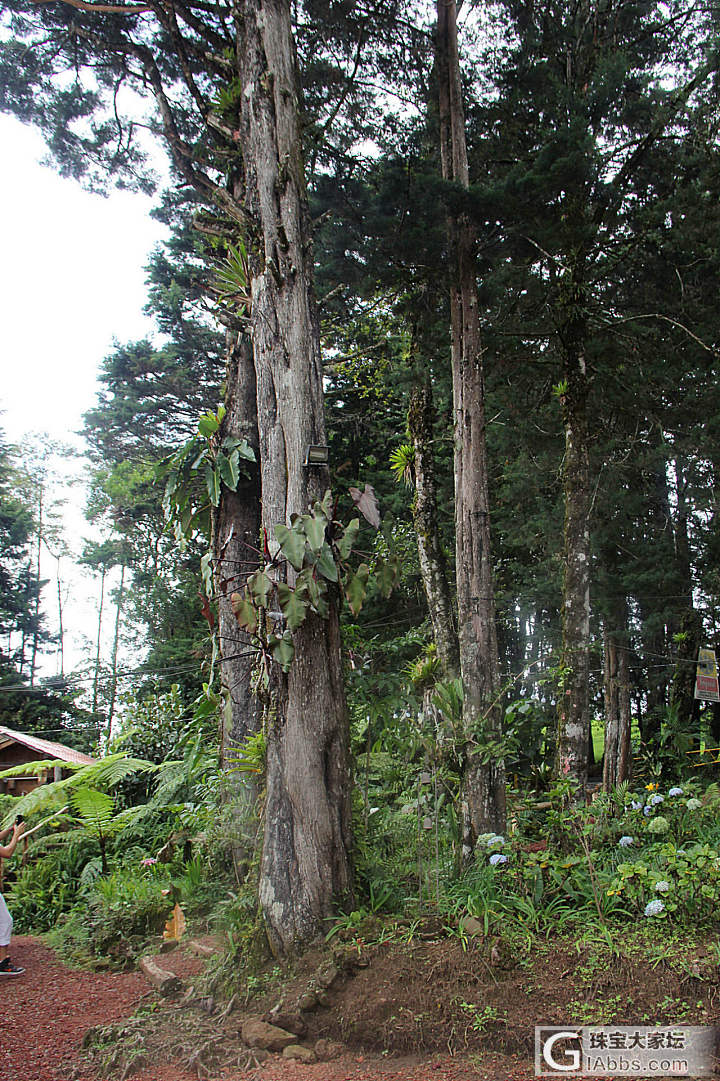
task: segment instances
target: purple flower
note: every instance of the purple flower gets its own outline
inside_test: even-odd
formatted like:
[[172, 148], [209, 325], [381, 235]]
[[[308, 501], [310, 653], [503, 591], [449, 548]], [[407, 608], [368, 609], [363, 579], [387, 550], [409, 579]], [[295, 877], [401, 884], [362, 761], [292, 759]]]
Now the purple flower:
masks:
[[681, 796], [684, 794], [682, 788], [676, 786], [669, 789], [668, 796], [673, 797]]
[[489, 862], [491, 866], [496, 866], [500, 864], [508, 863], [508, 858], [506, 855], [499, 853], [495, 853], [489, 857]]
[[641, 801], [636, 800], [632, 800], [631, 805], [631, 809], [635, 811], [640, 810], [643, 806]]
[[658, 805], [664, 801], [664, 797], [658, 793], [656, 793], [650, 797], [649, 802], [648, 800], [650, 806], [654, 806]]
[[620, 847], [628, 847], [634, 843], [634, 839], [632, 836], [624, 835], [619, 839], [618, 843]]
[[141, 866], [150, 866], [154, 865], [158, 862], [157, 858], [151, 857], [145, 857], [141, 862]]

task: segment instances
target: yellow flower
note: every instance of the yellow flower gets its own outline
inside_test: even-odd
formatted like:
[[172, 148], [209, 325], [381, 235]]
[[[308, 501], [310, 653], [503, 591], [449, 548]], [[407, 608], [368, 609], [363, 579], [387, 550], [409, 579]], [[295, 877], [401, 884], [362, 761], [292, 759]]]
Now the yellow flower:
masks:
[[659, 785], [656, 783], [650, 783], [645, 786], [646, 790], [651, 791], [658, 789]]
[[610, 896], [614, 895], [617, 891], [613, 890], [608, 890], [607, 893], [608, 896]]

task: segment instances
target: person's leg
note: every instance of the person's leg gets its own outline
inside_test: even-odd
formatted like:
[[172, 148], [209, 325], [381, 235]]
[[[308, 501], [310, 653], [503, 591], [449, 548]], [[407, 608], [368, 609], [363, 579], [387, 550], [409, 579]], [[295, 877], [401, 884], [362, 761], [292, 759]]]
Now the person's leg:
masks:
[[2, 895], [0, 892], [0, 962], [8, 957], [13, 925], [13, 920]]

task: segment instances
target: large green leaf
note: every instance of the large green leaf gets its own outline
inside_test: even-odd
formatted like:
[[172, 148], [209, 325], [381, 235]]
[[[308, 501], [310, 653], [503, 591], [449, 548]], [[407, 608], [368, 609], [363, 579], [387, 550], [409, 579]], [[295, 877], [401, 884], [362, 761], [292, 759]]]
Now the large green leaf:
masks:
[[212, 466], [208, 461], [205, 468], [205, 477], [206, 485], [210, 500], [213, 506], [218, 507], [220, 500], [220, 480], [218, 472]]
[[329, 581], [334, 582], [338, 582], [338, 569], [332, 551], [327, 543], [324, 543], [320, 552], [316, 565], [318, 571]]
[[236, 451], [233, 451], [228, 458], [223, 452], [218, 452], [216, 460], [216, 468], [224, 484], [232, 491], [236, 491], [239, 478], [239, 459]]
[[324, 515], [319, 515], [309, 516], [304, 517], [303, 521], [305, 533], [309, 544], [313, 552], [317, 554], [321, 551], [325, 540], [325, 536], [327, 525], [327, 520]]
[[239, 625], [249, 633], [253, 634], [257, 631], [258, 621], [258, 614], [256, 608], [241, 594], [233, 592], [230, 596], [230, 600], [233, 612]]
[[208, 438], [214, 434], [219, 429], [219, 422], [217, 417], [209, 411], [201, 416], [198, 422], [198, 430], [200, 434]]
[[308, 599], [303, 597], [304, 589], [293, 589], [285, 583], [278, 583], [278, 597], [280, 608], [286, 620], [288, 628], [293, 631], [302, 625], [307, 615], [308, 609]]
[[284, 672], [288, 672], [292, 663], [295, 651], [290, 632], [285, 632], [281, 639], [270, 635], [269, 642], [270, 653], [280, 666]]
[[358, 567], [355, 575], [348, 575], [345, 580], [344, 587], [349, 606], [354, 615], [358, 615], [364, 601], [367, 590], [367, 585], [370, 573], [369, 566], [365, 563], [361, 563]]
[[247, 585], [254, 602], [261, 607], [267, 609], [269, 604], [269, 596], [272, 590], [274, 584], [267, 573], [263, 570], [257, 570], [247, 579]]
[[290, 529], [282, 524], [276, 524], [275, 529], [275, 535], [284, 556], [296, 570], [300, 571], [303, 566], [306, 543], [305, 535], [295, 528]]
[[360, 526], [360, 522], [358, 518], [350, 520], [342, 535], [337, 541], [337, 546], [341, 559], [346, 560], [350, 555], [355, 544], [358, 534]]
[[82, 820], [84, 826], [92, 833], [100, 836], [111, 831], [113, 826], [114, 801], [110, 795], [95, 789], [83, 787], [74, 791], [70, 794], [70, 803]]

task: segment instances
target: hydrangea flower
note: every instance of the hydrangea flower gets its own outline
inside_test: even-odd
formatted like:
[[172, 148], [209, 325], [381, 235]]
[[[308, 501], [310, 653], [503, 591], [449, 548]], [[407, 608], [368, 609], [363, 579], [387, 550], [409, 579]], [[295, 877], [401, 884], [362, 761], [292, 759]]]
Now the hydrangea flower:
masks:
[[656, 882], [655, 887], [655, 891], [663, 893], [668, 892], [670, 888], [669, 882], [663, 880]]
[[650, 806], [655, 806], [663, 802], [664, 802], [664, 797], [659, 794], [653, 794], [648, 801]]
[[650, 917], [658, 915], [664, 910], [665, 906], [663, 902], [659, 899], [654, 899], [647, 904], [644, 911], [645, 917]]
[[646, 817], [650, 815], [651, 813], [651, 807], [646, 805], [643, 809], [643, 813]]
[[631, 809], [634, 811], [640, 810], [643, 805], [641, 801], [635, 800], [631, 800]]
[[634, 843], [634, 838], [628, 835], [624, 835], [619, 839], [618, 843], [620, 847], [628, 847]]
[[683, 795], [683, 789], [676, 786], [669, 789], [668, 795], [671, 797], [675, 797]]
[[669, 824], [666, 818], [659, 816], [649, 822], [647, 828], [648, 832], [655, 834], [659, 834], [667, 832], [669, 828]]
[[141, 864], [143, 866], [150, 866], [154, 865], [158, 862], [157, 858], [151, 857], [147, 857], [142, 859]]
[[508, 858], [506, 855], [499, 853], [495, 853], [489, 857], [489, 861], [490, 865], [495, 866], [508, 862]]
[[686, 807], [690, 810], [695, 810], [699, 809], [702, 805], [701, 801], [696, 798], [690, 798], [686, 803]]

